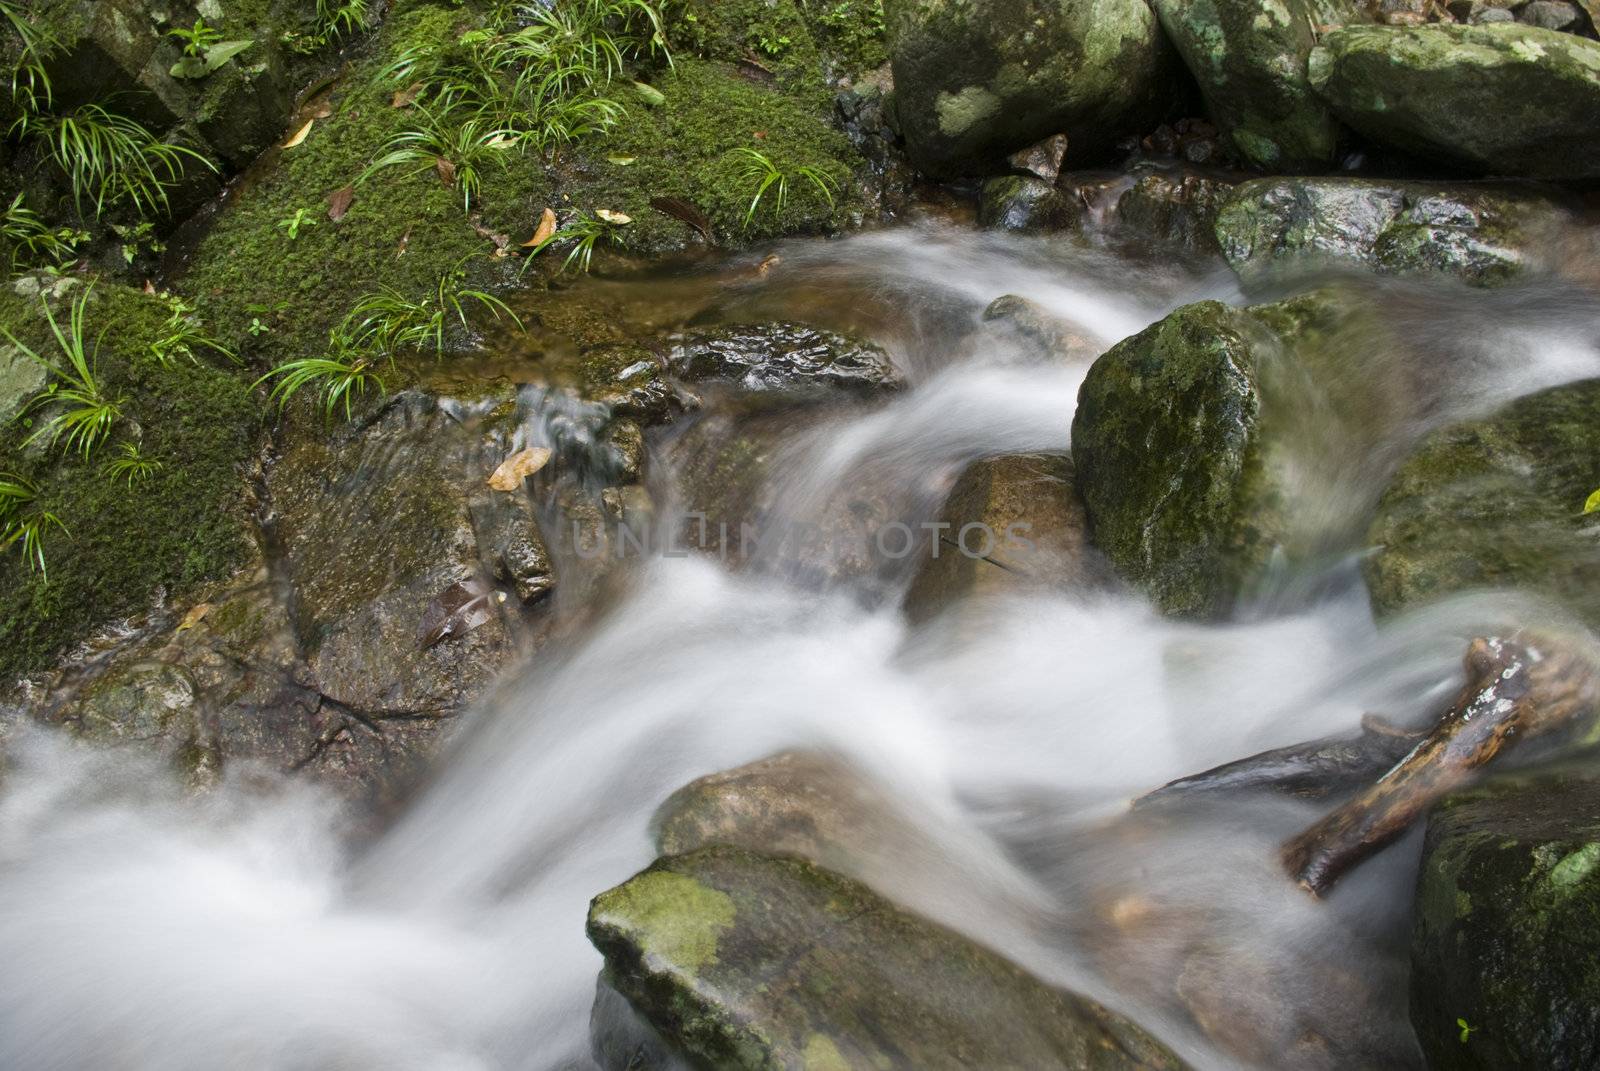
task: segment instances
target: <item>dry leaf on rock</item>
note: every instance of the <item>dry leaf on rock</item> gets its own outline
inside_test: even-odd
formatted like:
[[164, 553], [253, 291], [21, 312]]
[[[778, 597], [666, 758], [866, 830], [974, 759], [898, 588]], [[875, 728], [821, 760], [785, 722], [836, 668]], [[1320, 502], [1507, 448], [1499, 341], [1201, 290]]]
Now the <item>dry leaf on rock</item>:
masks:
[[353, 186], [346, 186], [329, 195], [328, 201], [329, 205], [328, 218], [335, 223], [342, 220], [349, 210], [353, 202], [355, 192]]
[[177, 627], [176, 631], [184, 631], [192, 628], [203, 620], [213, 607], [208, 603], [202, 603], [194, 606], [185, 614]]
[[511, 492], [520, 488], [524, 479], [542, 469], [550, 460], [552, 453], [550, 449], [543, 447], [533, 447], [518, 452], [507, 457], [489, 478], [489, 485], [494, 491]]
[[314, 118], [306, 121], [303, 126], [284, 143], [282, 147], [286, 149], [297, 147], [305, 141], [316, 121]]
[[492, 618], [494, 604], [505, 601], [505, 596], [481, 580], [475, 578], [452, 585], [431, 602], [424, 612], [418, 630], [419, 648], [426, 650], [448, 637], [463, 635], [488, 622]]
[[437, 157], [435, 161], [435, 167], [441, 181], [447, 186], [454, 185], [456, 178], [456, 164], [443, 157]]
[[418, 98], [426, 88], [425, 83], [417, 82], [403, 89], [394, 92], [391, 103], [393, 108], [405, 108], [411, 106]]
[[532, 238], [524, 244], [524, 248], [532, 248], [540, 245], [554, 235], [557, 225], [557, 218], [553, 209], [546, 207], [541, 216], [539, 224]]

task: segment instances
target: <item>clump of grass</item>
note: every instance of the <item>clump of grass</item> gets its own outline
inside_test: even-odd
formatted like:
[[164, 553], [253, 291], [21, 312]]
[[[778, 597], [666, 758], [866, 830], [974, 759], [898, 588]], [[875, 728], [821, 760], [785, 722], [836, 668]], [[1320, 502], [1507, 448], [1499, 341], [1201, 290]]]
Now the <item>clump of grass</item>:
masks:
[[12, 134], [26, 134], [35, 116], [49, 107], [53, 98], [53, 91], [44, 63], [58, 45], [48, 28], [16, 0], [0, 0], [0, 16], [21, 42], [21, 50], [11, 76], [11, 94], [19, 113], [12, 127]]
[[520, 139], [515, 130], [495, 124], [488, 110], [456, 98], [448, 98], [433, 104], [419, 104], [417, 110], [423, 122], [419, 128], [399, 132], [384, 145], [385, 152], [358, 177], [357, 182], [363, 182], [377, 172], [393, 166], [413, 166], [413, 173], [434, 169], [447, 184], [453, 184], [460, 192], [464, 211], [469, 211], [481, 188], [484, 173], [491, 167], [507, 167], [509, 151], [518, 146]]
[[443, 355], [446, 332], [452, 320], [470, 328], [469, 309], [473, 306], [488, 310], [497, 319], [506, 315], [521, 329], [521, 321], [504, 302], [485, 291], [466, 285], [468, 263], [476, 257], [466, 257], [441, 276], [432, 293], [421, 299], [411, 299], [389, 287], [363, 297], [330, 333], [327, 352], [323, 356], [286, 361], [263, 376], [256, 385], [275, 380], [270, 397], [283, 409], [300, 390], [315, 390], [327, 420], [341, 407], [348, 421], [355, 400], [374, 388], [381, 395], [387, 388], [377, 366], [385, 364], [392, 369], [396, 357], [403, 352], [432, 350], [436, 358]]
[[170, 310], [168, 318], [163, 325], [161, 334], [149, 344], [149, 354], [162, 368], [170, 368], [177, 357], [184, 357], [194, 364], [200, 364], [199, 350], [209, 350], [236, 362], [238, 358], [233, 351], [206, 333], [193, 307], [176, 295], [168, 295], [164, 298]]
[[68, 227], [50, 227], [31, 209], [24, 204], [24, 194], [18, 192], [0, 219], [0, 233], [11, 245], [11, 263], [14, 271], [29, 264], [42, 262], [58, 266], [76, 254], [77, 246], [88, 240], [88, 234]]
[[546, 249], [555, 246], [571, 246], [560, 270], [564, 273], [575, 265], [586, 274], [591, 268], [592, 256], [597, 245], [614, 239], [619, 229], [631, 221], [628, 217], [602, 210], [598, 212], [580, 212], [533, 248], [524, 268]]
[[23, 511], [38, 498], [38, 487], [33, 482], [13, 473], [0, 473], [0, 553], [8, 552], [12, 547], [19, 547], [31, 570], [48, 579], [43, 540], [48, 529], [52, 526], [69, 535], [65, 526], [53, 512], [43, 511], [28, 514]]
[[48, 371], [51, 377], [48, 388], [22, 407], [22, 416], [40, 409], [53, 410], [46, 421], [24, 441], [25, 447], [46, 438], [52, 448], [61, 445], [68, 451], [76, 450], [86, 458], [97, 443], [107, 436], [120, 416], [124, 398], [111, 396], [97, 380], [96, 357], [104, 328], [91, 345], [85, 337], [85, 313], [93, 289], [90, 285], [73, 304], [65, 327], [57, 321], [47, 302], [41, 303], [58, 347], [68, 362], [64, 367], [44, 358], [1, 325], [0, 333], [24, 355]]
[[834, 205], [834, 192], [838, 184], [834, 178], [812, 166], [803, 166], [790, 171], [784, 170], [767, 155], [749, 147], [739, 147], [732, 150], [729, 166], [752, 186], [754, 193], [744, 220], [743, 228], [748, 229], [768, 193], [773, 193], [774, 212], [781, 213], [794, 182], [803, 179], [816, 188], [831, 209]]
[[35, 123], [43, 138], [49, 159], [69, 177], [75, 204], [81, 214], [87, 201], [97, 219], [110, 207], [130, 202], [140, 214], [169, 210], [167, 190], [181, 178], [187, 162], [192, 160], [213, 171], [215, 167], [203, 156], [184, 146], [162, 141], [135, 120], [110, 112], [98, 104], [85, 104], [67, 114], [37, 117]]
[[320, 44], [328, 44], [367, 29], [373, 23], [369, 0], [316, 0], [313, 24], [316, 41]]
[[145, 457], [137, 443], [126, 442], [121, 444], [117, 456], [101, 467], [101, 474], [113, 481], [124, 480], [129, 488], [147, 481], [165, 466], [159, 461]]

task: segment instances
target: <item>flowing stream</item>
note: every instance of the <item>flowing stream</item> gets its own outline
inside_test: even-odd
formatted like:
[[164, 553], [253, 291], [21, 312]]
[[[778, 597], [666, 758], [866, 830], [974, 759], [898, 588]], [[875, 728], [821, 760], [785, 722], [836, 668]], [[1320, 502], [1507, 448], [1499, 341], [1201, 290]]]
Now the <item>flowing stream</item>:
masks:
[[[1491, 291], [1345, 278], [1384, 329], [1283, 378], [1313, 554], [1283, 563], [1227, 624], [1175, 624], [1116, 587], [1032, 591], [961, 604], [916, 625], [900, 610], [916, 561], [808, 560], [759, 553], [735, 568], [711, 556], [658, 553], [617, 564], [600, 613], [562, 605], [573, 621], [524, 673], [468, 717], [425, 787], [383, 835], [352, 849], [337, 839], [331, 805], [307, 787], [242, 778], [192, 798], [128, 755], [92, 752], [40, 733], [18, 742], [0, 800], [0, 1067], [480, 1069], [589, 1067], [588, 1016], [601, 959], [583, 935], [587, 902], [652, 861], [651, 814], [691, 779], [795, 747], [836, 751], [866, 770], [939, 852], [879, 868], [879, 891], [1141, 1021], [1198, 1067], [1324, 1065], [1281, 1039], [1322, 1038], [1348, 1067], [1417, 1066], [1405, 999], [1406, 941], [1418, 843], [1414, 836], [1356, 870], [1327, 901], [1314, 902], [1282, 876], [1274, 846], [1321, 813], [1314, 804], [1254, 798], [1142, 821], [1126, 801], [1173, 778], [1264, 749], [1352, 728], [1368, 710], [1413, 722], [1457, 686], [1465, 640], [1495, 623], [1550, 613], [1515, 593], [1484, 594], [1376, 625], [1356, 571], [1366, 517], [1393, 464], [1424, 430], [1551, 384], [1600, 374], [1593, 300], [1547, 284]], [[1067, 451], [1077, 389], [1094, 354], [1190, 300], [1244, 301], [1231, 274], [926, 223], [837, 241], [786, 243], [764, 275], [753, 258], [662, 278], [586, 283], [642, 308], [696, 307], [723, 319], [793, 317], [869, 334], [887, 349], [908, 385], [885, 401], [814, 405], [790, 422], [763, 481], [769, 527], [837, 517], [845, 489], [882, 488], [882, 520], [929, 521], [964, 465], [990, 455]], [[1084, 359], [1045, 359], [982, 321], [983, 308], [1002, 294], [1023, 295], [1082, 334]], [[674, 484], [674, 439], [658, 444], [652, 479], [689, 512], [698, 505]], [[1348, 421], [1340, 401], [1376, 383], [1389, 402]], [[734, 401], [708, 394], [703, 422]]]

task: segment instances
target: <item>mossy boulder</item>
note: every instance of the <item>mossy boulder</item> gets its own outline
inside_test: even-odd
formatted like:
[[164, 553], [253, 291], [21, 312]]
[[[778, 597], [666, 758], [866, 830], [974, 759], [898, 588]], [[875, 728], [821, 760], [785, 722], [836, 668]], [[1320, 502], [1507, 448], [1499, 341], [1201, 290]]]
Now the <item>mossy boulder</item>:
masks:
[[649, 869], [593, 900], [588, 935], [606, 958], [606, 979], [660, 1035], [697, 1066], [758, 1069], [781, 1067], [874, 1070], [887, 1065], [926, 1068], [1177, 1068], [1179, 1060], [1137, 1026], [1084, 998], [1050, 987], [988, 950], [896, 907], [862, 885], [802, 860], [767, 856], [735, 848], [715, 847], [660, 860]]
[[1298, 564], [1315, 560], [1361, 534], [1347, 529], [1360, 504], [1343, 458], [1365, 455], [1402, 414], [1413, 387], [1401, 375], [1349, 375], [1349, 354], [1399, 345], [1367, 311], [1359, 292], [1326, 289], [1271, 305], [1235, 308], [1211, 300], [1186, 306], [1106, 352], [1092, 366], [1081, 389], [1072, 431], [1072, 454], [1093, 541], [1122, 575], [1169, 615], [1204, 616], [1227, 612], [1275, 563]]
[[1310, 56], [1308, 70], [1312, 84], [1342, 120], [1377, 142], [1405, 152], [1440, 157], [1477, 172], [1562, 180], [1600, 179], [1600, 145], [1592, 135], [1600, 108], [1600, 42], [1531, 26], [1498, 23], [1479, 25], [1436, 24], [1412, 27], [1347, 27], [1328, 34]]
[[1326, 102], [1313, 91], [1305, 64], [1324, 24], [1367, 20], [1362, 6], [1342, 0], [1154, 0], [1161, 23], [1201, 87], [1209, 114], [1229, 137], [1240, 156], [1260, 168], [1278, 172], [1320, 170], [1333, 161], [1341, 130]]
[[1218, 245], [1215, 233], [1216, 220], [1235, 183], [1230, 178], [1202, 171], [1180, 168], [1159, 168], [1137, 174], [1133, 182], [1116, 198], [1112, 235], [1163, 255], [1176, 251], [1198, 256], [1215, 255]]
[[1269, 276], [1344, 267], [1397, 275], [1447, 274], [1476, 285], [1494, 284], [1549, 266], [1546, 259], [1573, 218], [1562, 199], [1546, 191], [1505, 184], [1469, 183], [1444, 184], [1332, 177], [1328, 178], [1263, 178], [1239, 184], [1222, 202], [1215, 220], [1215, 236], [1225, 258], [1246, 283], [1258, 283]]
[[1582, 617], [1591, 627], [1600, 628], [1600, 515], [1582, 515], [1582, 507], [1600, 474], [1600, 380], [1587, 380], [1521, 398], [1490, 417], [1447, 426], [1429, 435], [1397, 472], [1382, 495], [1368, 538], [1375, 550], [1367, 565], [1367, 578], [1376, 609], [1389, 614], [1458, 592], [1487, 587], [1520, 587], [1550, 594]]
[[1446, 1071], [1520, 1067], [1575, 1071], [1600, 1065], [1600, 782], [1578, 773], [1498, 786], [1445, 800], [1430, 816], [1419, 877], [1411, 943], [1411, 1019], [1430, 1067]]
[[1153, 122], [1167, 105], [1165, 97], [1176, 64], [1151, 9], [1143, 0], [886, 0], [896, 113], [913, 162], [935, 178], [1000, 170], [1005, 156], [1053, 134], [1067, 133], [1075, 161], [1094, 156], [1124, 134]]

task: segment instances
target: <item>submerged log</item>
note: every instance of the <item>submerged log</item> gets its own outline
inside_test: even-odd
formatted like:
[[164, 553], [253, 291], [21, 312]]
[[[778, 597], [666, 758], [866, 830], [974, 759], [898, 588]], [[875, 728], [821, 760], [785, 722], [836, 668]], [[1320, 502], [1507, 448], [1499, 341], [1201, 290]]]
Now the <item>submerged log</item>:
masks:
[[1338, 792], [1354, 790], [1370, 782], [1403, 758], [1426, 734], [1395, 727], [1370, 714], [1364, 717], [1359, 734], [1332, 736], [1264, 752], [1173, 781], [1133, 801], [1136, 808], [1218, 793], [1258, 790], [1274, 791], [1308, 799], [1321, 799]]
[[1282, 858], [1286, 869], [1302, 888], [1320, 898], [1344, 873], [1399, 838], [1436, 800], [1477, 780], [1484, 767], [1515, 748], [1525, 754], [1532, 742], [1550, 749], [1588, 737], [1594, 730], [1600, 687], [1592, 660], [1562, 643], [1528, 639], [1477, 638], [1471, 642], [1465, 660], [1467, 682], [1431, 732], [1371, 786], [1283, 845]]

